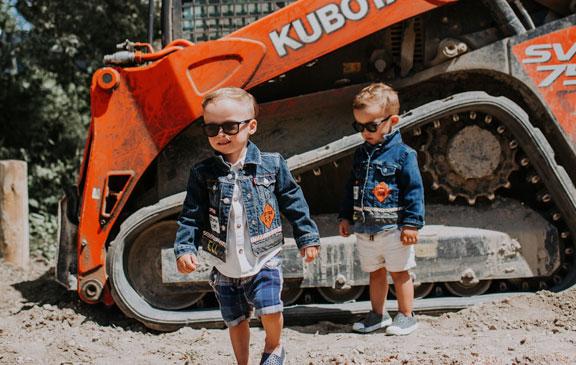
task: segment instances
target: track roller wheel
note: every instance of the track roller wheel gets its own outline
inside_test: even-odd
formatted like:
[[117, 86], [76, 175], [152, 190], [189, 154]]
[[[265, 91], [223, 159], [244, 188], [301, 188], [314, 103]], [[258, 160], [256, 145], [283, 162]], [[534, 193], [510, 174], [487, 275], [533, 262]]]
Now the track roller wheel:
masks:
[[302, 294], [304, 290], [303, 288], [295, 287], [284, 287], [281, 293], [281, 298], [285, 307], [293, 304], [299, 299]]
[[364, 286], [354, 286], [345, 289], [341, 289], [326, 287], [321, 287], [317, 288], [320, 295], [327, 301], [331, 303], [342, 303], [358, 299], [364, 290]]
[[[196, 292], [185, 286], [167, 285], [162, 282], [161, 250], [173, 246], [177, 225], [175, 221], [159, 221], [131, 235], [121, 242], [117, 242], [110, 248], [108, 260], [116, 264], [113, 271], [109, 274], [111, 278], [112, 292], [116, 303], [121, 307], [123, 296], [119, 296], [117, 292], [124, 291], [128, 293], [134, 291], [149, 305], [155, 308], [174, 310], [182, 309], [193, 305], [204, 297], [205, 292]], [[121, 261], [122, 265], [118, 265]]]
[[466, 297], [476, 295], [481, 295], [485, 293], [490, 287], [492, 282], [491, 280], [482, 280], [477, 283], [473, 284], [466, 284], [459, 282], [448, 282], [444, 283], [447, 290], [452, 294], [456, 296], [462, 297]]

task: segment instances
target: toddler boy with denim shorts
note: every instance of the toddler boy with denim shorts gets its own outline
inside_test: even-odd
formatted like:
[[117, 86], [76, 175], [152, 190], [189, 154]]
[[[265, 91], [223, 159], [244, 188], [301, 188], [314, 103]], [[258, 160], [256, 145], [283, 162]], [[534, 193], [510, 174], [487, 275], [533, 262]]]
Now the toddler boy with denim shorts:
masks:
[[279, 254], [283, 241], [280, 212], [292, 223], [294, 238], [302, 256], [310, 263], [317, 257], [319, 245], [319, 233], [316, 225], [310, 216], [309, 209], [301, 189], [294, 180], [285, 161], [279, 153], [262, 153], [248, 138], [256, 132], [258, 106], [253, 96], [241, 88], [222, 88], [206, 96], [203, 101], [204, 119], [201, 127], [216, 155], [197, 164], [191, 169], [186, 196], [178, 222], [179, 226], [175, 242], [175, 250], [178, 270], [183, 273], [193, 272], [198, 266], [197, 249], [200, 245], [214, 264], [210, 281], [219, 303], [222, 316], [228, 328], [233, 349], [238, 364], [247, 364], [249, 359], [249, 320], [254, 310], [261, 319], [266, 335], [261, 364], [282, 364], [286, 355], [280, 341], [283, 322], [281, 294], [282, 288], [282, 274]]
[[[386, 327], [386, 333], [392, 335], [406, 335], [417, 329], [417, 322], [412, 312], [414, 289], [409, 269], [416, 267], [414, 245], [418, 240], [418, 230], [424, 226], [424, 199], [423, 186], [415, 151], [403, 143], [399, 130], [391, 129], [399, 120], [399, 101], [396, 91], [381, 82], [363, 88], [353, 101], [354, 127], [360, 133], [366, 142], [355, 151], [353, 162], [353, 170], [346, 187], [339, 217], [339, 231], [342, 236], [350, 236], [352, 222], [357, 241], [357, 247], [362, 270], [370, 273], [370, 297], [372, 309], [362, 321], [353, 324], [353, 331], [367, 333]], [[387, 271], [391, 275], [398, 300], [399, 310], [393, 321], [384, 308], [388, 290]]]

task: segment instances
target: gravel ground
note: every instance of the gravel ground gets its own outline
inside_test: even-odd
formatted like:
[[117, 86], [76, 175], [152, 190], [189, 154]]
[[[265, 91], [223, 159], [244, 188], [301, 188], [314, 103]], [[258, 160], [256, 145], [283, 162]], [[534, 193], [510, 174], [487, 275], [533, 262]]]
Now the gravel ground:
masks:
[[[322, 322], [305, 326], [292, 326], [285, 328], [283, 337], [287, 354], [287, 364], [576, 364], [576, 288], [557, 294], [545, 291], [534, 294], [510, 298], [435, 317], [419, 315], [419, 331], [405, 337], [389, 337], [380, 332], [364, 335], [352, 334], [350, 325]], [[52, 280], [53, 274], [47, 262], [35, 259], [28, 272], [16, 269], [0, 261], [0, 364], [234, 364], [234, 359], [226, 330], [183, 328], [173, 333], [162, 333], [149, 330], [137, 322], [124, 317], [117, 308], [83, 304], [74, 293], [68, 293]], [[251, 363], [257, 365], [265, 334], [260, 327], [252, 328]]]

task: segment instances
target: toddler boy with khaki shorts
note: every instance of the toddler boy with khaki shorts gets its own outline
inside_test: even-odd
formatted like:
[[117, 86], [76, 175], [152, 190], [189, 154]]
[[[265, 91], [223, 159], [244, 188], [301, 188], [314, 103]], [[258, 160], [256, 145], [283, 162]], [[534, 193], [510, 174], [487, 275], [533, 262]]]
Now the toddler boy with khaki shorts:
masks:
[[[353, 330], [364, 334], [386, 327], [386, 333], [392, 335], [406, 335], [417, 329], [417, 322], [412, 312], [414, 288], [409, 270], [416, 266], [414, 245], [418, 240], [418, 230], [424, 226], [424, 197], [422, 179], [419, 171], [416, 152], [403, 143], [399, 130], [393, 128], [399, 121], [399, 101], [396, 91], [381, 82], [363, 88], [353, 101], [354, 129], [362, 133], [365, 143], [355, 151], [352, 172], [347, 184], [339, 216], [339, 232], [344, 237], [351, 235], [351, 225], [357, 238], [357, 247], [362, 270], [370, 273], [370, 296], [372, 309], [362, 321], [353, 324]], [[391, 275], [395, 287], [399, 310], [393, 321], [385, 309], [385, 301], [388, 290], [387, 272]]]

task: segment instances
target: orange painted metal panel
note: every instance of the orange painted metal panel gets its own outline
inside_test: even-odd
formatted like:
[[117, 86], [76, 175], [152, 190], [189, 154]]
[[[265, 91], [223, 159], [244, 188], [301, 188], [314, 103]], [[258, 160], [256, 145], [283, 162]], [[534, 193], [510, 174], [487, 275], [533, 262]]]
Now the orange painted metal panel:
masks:
[[565, 132], [570, 137], [572, 144], [576, 146], [576, 25], [568, 28], [538, 37], [514, 46], [512, 51], [526, 72], [533, 81], [539, 92], [547, 102], [548, 106]]

